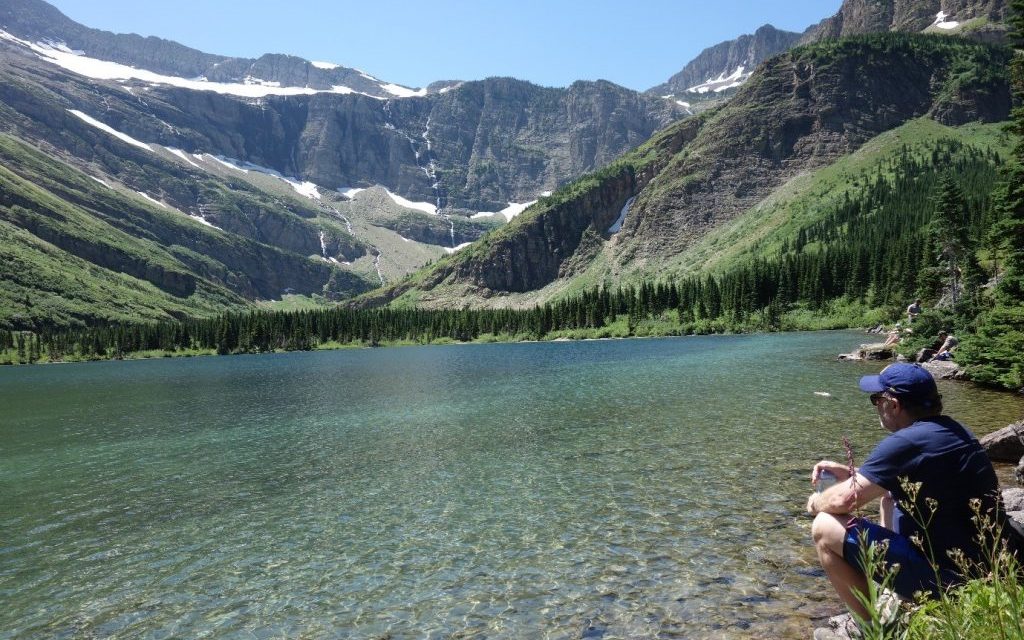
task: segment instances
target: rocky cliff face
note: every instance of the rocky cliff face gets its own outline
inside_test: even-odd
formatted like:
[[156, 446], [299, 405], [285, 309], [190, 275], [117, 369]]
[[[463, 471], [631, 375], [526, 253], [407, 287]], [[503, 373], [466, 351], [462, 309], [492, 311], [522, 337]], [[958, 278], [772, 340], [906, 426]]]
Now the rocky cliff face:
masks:
[[[473, 257], [457, 256], [450, 267], [441, 267], [432, 282], [448, 281], [466, 283], [485, 297], [503, 293], [532, 291], [543, 287], [559, 278], [571, 277], [576, 271], [584, 268], [610, 234], [609, 230], [631, 198], [644, 189], [663, 167], [662, 160], [636, 161], [631, 159], [608, 166], [597, 178], [584, 179], [575, 190], [579, 194], [563, 201], [557, 198], [541, 203], [536, 213], [496, 233]], [[693, 140], [702, 127], [702, 120], [693, 119], [674, 127], [651, 143], [651, 147], [663, 159]]]
[[[422, 279], [420, 301], [444, 303], [446, 289], [485, 305], [495, 296], [539, 289], [591, 267], [600, 253], [603, 267], [591, 276], [612, 281], [624, 274], [663, 277], [665, 265], [714, 227], [724, 224], [755, 205], [796, 174], [821, 167], [855, 150], [876, 135], [926, 114], [950, 126], [976, 120], [999, 121], [1006, 119], [1012, 102], [1005, 70], [1010, 55], [1005, 49], [922, 35], [884, 34], [852, 38], [794, 49], [765, 63], [731, 101], [721, 108], [672, 126], [640, 149], [598, 175], [552, 197], [553, 205], [541, 204], [470, 251], [436, 267]], [[607, 228], [622, 202], [636, 196], [620, 231], [612, 234]]]
[[[28, 43], [44, 41], [83, 51], [85, 55], [178, 76], [206, 78], [210, 83], [272, 83], [322, 92], [306, 95], [271, 95], [255, 98], [133, 80], [120, 83], [93, 82], [129, 90], [105, 92], [102, 103], [85, 91], [72, 96], [76, 109], [88, 114], [104, 113], [104, 122], [140, 140], [249, 162], [332, 189], [381, 185], [405, 198], [471, 210], [500, 210], [510, 202], [526, 202], [576, 176], [599, 167], [647, 139], [655, 131], [687, 113], [680, 105], [604, 82], [578, 82], [566, 89], [544, 88], [509, 78], [493, 78], [477, 82], [442, 82], [417, 95], [358, 71], [286, 55], [268, 54], [256, 60], [212, 56], [162, 40], [112, 34], [80, 26], [39, 0], [3, 0], [0, 4], [0, 27]], [[55, 61], [21, 44], [7, 41], [0, 47], [57, 65]]]
[[[681, 110], [667, 101], [645, 96], [606, 82], [576, 82], [567, 89], [543, 88], [511, 78], [496, 78], [470, 83], [432, 99], [428, 122], [423, 122], [423, 135], [431, 141], [431, 152], [452, 205], [479, 210], [501, 209], [508, 203], [534, 200], [542, 191], [552, 191], [569, 178], [597, 168], [646, 140], [653, 132], [680, 116]], [[406, 131], [415, 125], [401, 124]]]
[[[913, 118], [928, 114], [946, 124], [955, 125], [974, 120], [1000, 121], [1008, 117], [1011, 102], [1009, 84], [1000, 66], [1007, 62], [1007, 52], [980, 45], [963, 45], [932, 37], [888, 34], [847, 39], [821, 46], [797, 49], [767, 62], [731, 102], [712, 117], [698, 139], [658, 179], [658, 187], [641, 194], [622, 232], [620, 260], [649, 259], [677, 252], [714, 225], [721, 224], [756, 204], [777, 186], [799, 172], [821, 166], [860, 147], [866, 141]], [[970, 79], [961, 77], [959, 69], [971, 69]]]
[[822, 39], [891, 31], [914, 32], [933, 30], [954, 32], [966, 28], [968, 35], [983, 41], [996, 42], [1001, 41], [1005, 31], [1001, 23], [1005, 22], [1007, 11], [1006, 0], [845, 0], [842, 6], [836, 15], [810, 28], [804, 35], [800, 42], [814, 42]]
[[667, 82], [650, 89], [647, 94], [662, 96], [670, 95], [690, 102], [692, 111], [717, 106], [716, 96], [729, 96], [748, 79], [756, 66], [765, 60], [794, 46], [847, 36], [897, 31], [910, 33], [929, 32], [964, 36], [982, 42], [1001, 44], [1005, 42], [1008, 10], [1006, 0], [845, 0], [840, 10], [833, 16], [799, 34], [776, 29], [770, 25], [764, 25], [753, 34], [727, 41], [706, 49]]
[[678, 73], [673, 76], [665, 83], [649, 90], [649, 94], [662, 96], [672, 94], [678, 97], [685, 96], [690, 89], [719, 77], [728, 77], [743, 66], [742, 79], [746, 80], [758, 65], [769, 58], [790, 48], [800, 39], [801, 34], [777, 29], [770, 25], [764, 25], [753, 34], [743, 35], [736, 39], [720, 43], [704, 50]]

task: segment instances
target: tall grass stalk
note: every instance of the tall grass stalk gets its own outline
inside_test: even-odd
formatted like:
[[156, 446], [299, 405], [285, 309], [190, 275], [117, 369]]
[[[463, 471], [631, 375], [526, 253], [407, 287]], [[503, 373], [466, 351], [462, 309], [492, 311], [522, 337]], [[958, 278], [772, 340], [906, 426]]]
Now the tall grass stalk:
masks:
[[[884, 548], [874, 544], [861, 543], [861, 562], [870, 576], [868, 592], [857, 596], [870, 613], [868, 620], [857, 620], [865, 640], [934, 640], [938, 638], [950, 640], [1024, 640], [1024, 587], [1021, 582], [1024, 572], [1019, 558], [1012, 553], [1003, 537], [1002, 525], [989, 514], [981, 512], [981, 503], [975, 499], [971, 505], [974, 515], [972, 519], [978, 530], [977, 538], [982, 552], [980, 561], [972, 561], [957, 549], [949, 554], [966, 581], [962, 584], [941, 589], [936, 597], [930, 598], [927, 594], [919, 593], [913, 602], [902, 602], [903, 615], [891, 617], [886, 614], [882, 594], [891, 584], [899, 566], [885, 566]], [[913, 540], [926, 556], [938, 578], [941, 572], [927, 535], [928, 527], [939, 505], [930, 500], [927, 505], [930, 514], [913, 513], [913, 508], [907, 515], [915, 520], [925, 533], [923, 538]], [[915, 504], [920, 485], [904, 483], [910, 505]]]

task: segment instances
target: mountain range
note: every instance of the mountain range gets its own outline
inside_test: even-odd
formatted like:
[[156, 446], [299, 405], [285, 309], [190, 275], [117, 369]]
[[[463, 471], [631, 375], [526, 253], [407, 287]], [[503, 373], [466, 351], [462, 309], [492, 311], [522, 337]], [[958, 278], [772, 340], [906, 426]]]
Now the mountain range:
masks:
[[[709, 48], [664, 84], [641, 94], [601, 80], [548, 89], [510, 78], [438, 82], [420, 90], [387, 83], [359, 70], [277, 54], [244, 60], [203, 53], [163, 39], [113, 34], [78, 25], [41, 0], [0, 0], [0, 258], [0, 325], [15, 329], [145, 320], [250, 307], [345, 299], [384, 285], [384, 290], [360, 298], [360, 304], [523, 305], [558, 297], [586, 285], [692, 271], [707, 266], [695, 252], [730, 223], [750, 216], [794, 180], [852, 155], [878, 135], [923, 117], [946, 127], [1005, 120], [1010, 107], [1003, 39], [1006, 6], [995, 0], [969, 2], [847, 0], [837, 15], [799, 34], [764, 26], [753, 34]], [[908, 36], [864, 41], [864, 33], [923, 31], [972, 39]]]

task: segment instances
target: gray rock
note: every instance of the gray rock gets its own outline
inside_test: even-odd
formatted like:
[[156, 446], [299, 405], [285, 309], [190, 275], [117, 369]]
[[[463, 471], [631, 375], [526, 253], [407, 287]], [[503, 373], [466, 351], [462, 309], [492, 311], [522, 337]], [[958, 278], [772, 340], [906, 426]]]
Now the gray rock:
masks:
[[964, 371], [954, 362], [948, 361], [921, 362], [923, 368], [927, 369], [936, 379], [954, 379], [958, 380], [964, 378]]
[[848, 354], [839, 354], [838, 360], [848, 360], [852, 361], [865, 360], [889, 360], [893, 358], [894, 354], [892, 347], [886, 346], [880, 343], [876, 344], [862, 344], [859, 348]]
[[1005, 507], [1008, 512], [1014, 513], [1024, 513], [1024, 489], [1020, 488], [1008, 488], [1002, 490], [1002, 495]]
[[991, 460], [1001, 462], [1018, 463], [1024, 455], [1024, 421], [1019, 421], [979, 439]]

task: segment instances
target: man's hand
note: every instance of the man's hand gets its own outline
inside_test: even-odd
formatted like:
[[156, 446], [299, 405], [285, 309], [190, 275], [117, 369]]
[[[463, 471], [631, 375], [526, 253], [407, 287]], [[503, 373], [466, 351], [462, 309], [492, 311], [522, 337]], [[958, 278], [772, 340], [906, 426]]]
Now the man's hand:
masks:
[[840, 481], [848, 480], [850, 476], [849, 468], [846, 464], [842, 464], [828, 460], [822, 460], [814, 465], [811, 476], [811, 485], [816, 484], [822, 471], [829, 471]]
[[807, 512], [812, 515], [816, 515], [819, 511], [815, 503], [816, 497], [821, 494], [816, 493], [811, 493], [807, 501], [806, 508]]

